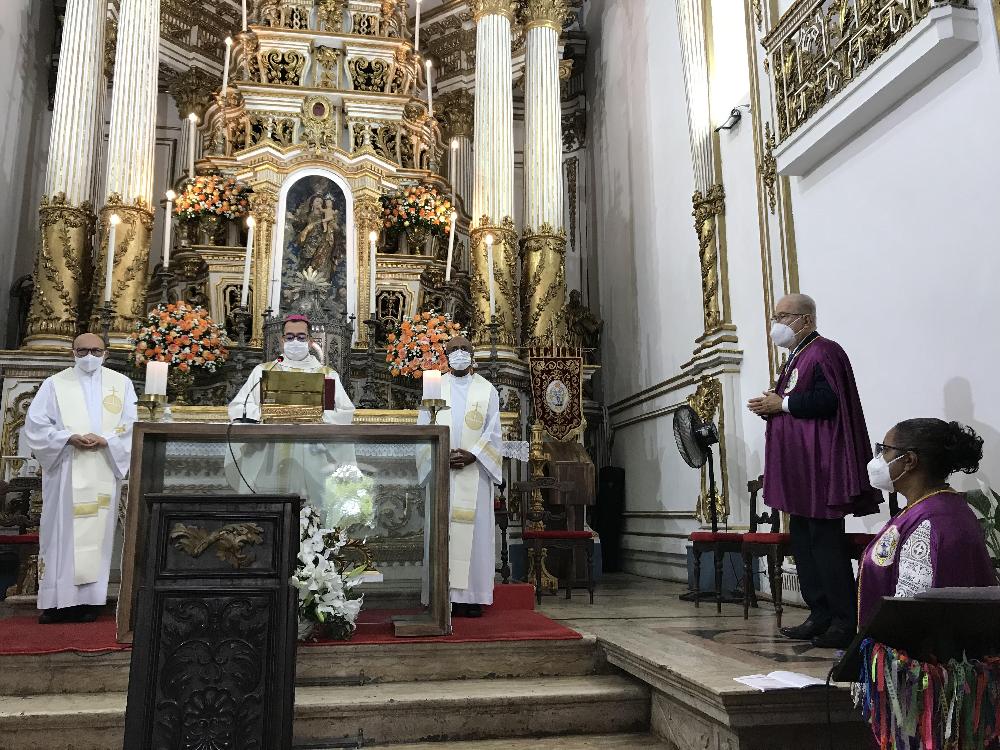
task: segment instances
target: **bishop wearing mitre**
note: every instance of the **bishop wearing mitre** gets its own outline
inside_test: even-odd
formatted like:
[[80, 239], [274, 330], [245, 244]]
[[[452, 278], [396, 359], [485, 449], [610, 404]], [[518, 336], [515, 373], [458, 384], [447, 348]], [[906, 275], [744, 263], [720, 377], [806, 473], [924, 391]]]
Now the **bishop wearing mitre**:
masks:
[[[498, 392], [490, 382], [473, 372], [474, 352], [472, 344], [465, 337], [454, 337], [444, 346], [451, 372], [442, 376], [442, 397], [450, 407], [437, 414], [437, 424], [450, 426], [450, 461], [451, 474], [449, 528], [449, 586], [453, 615], [475, 617], [482, 616], [482, 605], [492, 605], [495, 570], [495, 547], [493, 487], [502, 482], [502, 438]], [[430, 424], [430, 414], [423, 409], [418, 416], [418, 425]]]
[[103, 366], [106, 351], [101, 337], [85, 332], [73, 342], [75, 364], [43, 381], [27, 412], [23, 435], [29, 448], [41, 466], [43, 509], [40, 523], [38, 608], [42, 610], [39, 623], [92, 622], [106, 603], [119, 494], [129, 467], [133, 424], [136, 419], [136, 395], [131, 381], [125, 376]]

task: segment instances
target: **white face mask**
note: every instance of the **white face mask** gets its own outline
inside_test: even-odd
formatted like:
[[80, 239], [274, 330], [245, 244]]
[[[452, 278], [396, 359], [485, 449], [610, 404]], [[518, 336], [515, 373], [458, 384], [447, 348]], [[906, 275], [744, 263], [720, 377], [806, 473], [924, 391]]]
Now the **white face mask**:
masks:
[[81, 371], [88, 374], [95, 372], [103, 365], [103, 357], [98, 357], [91, 354], [75, 359], [75, 366]]
[[462, 350], [455, 350], [448, 355], [448, 360], [450, 368], [454, 371], [464, 371], [470, 367], [472, 363], [472, 356], [469, 352]]
[[877, 455], [869, 462], [867, 466], [869, 481], [872, 487], [890, 493], [895, 491], [894, 481], [891, 476], [891, 472], [890, 465], [905, 456], [900, 456], [887, 463], [882, 455]]
[[284, 342], [283, 349], [285, 357], [294, 361], [300, 361], [305, 359], [309, 354], [309, 346], [308, 342], [295, 340]]
[[775, 345], [782, 348], [791, 349], [795, 341], [796, 335], [795, 331], [789, 326], [783, 323], [774, 322], [772, 325], [770, 332], [771, 339]]

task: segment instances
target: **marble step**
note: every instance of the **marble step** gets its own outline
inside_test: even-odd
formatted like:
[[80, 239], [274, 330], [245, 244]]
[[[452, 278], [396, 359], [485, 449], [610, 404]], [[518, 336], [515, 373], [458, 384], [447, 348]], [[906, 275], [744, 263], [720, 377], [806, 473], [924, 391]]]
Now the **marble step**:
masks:
[[[604, 658], [593, 637], [562, 641], [514, 641], [471, 643], [396, 643], [385, 645], [304, 646], [298, 649], [296, 683], [305, 686], [464, 679], [582, 676], [607, 670]], [[35, 695], [63, 693], [126, 692], [128, 683], [130, 651], [91, 655], [68, 653], [33, 656], [0, 656], [0, 695]]]
[[[365, 744], [456, 741], [462, 740], [647, 731], [649, 724], [650, 693], [646, 686], [620, 675], [596, 675], [584, 677], [443, 681], [431, 683], [394, 683], [356, 687], [305, 687], [296, 689], [295, 728], [296, 744], [318, 747], [364, 732]], [[0, 749], [9, 750], [121, 750], [126, 698], [125, 693], [92, 693], [0, 698]]]
[[[390, 750], [671, 750], [671, 747], [652, 735], [646, 734], [601, 734], [599, 735], [566, 735], [554, 737], [531, 737], [512, 739], [477, 740], [471, 741], [418, 743], [414, 744], [372, 745], [365, 744], [364, 747], [376, 750], [383, 748]], [[333, 748], [299, 746], [294, 750], [336, 750]]]

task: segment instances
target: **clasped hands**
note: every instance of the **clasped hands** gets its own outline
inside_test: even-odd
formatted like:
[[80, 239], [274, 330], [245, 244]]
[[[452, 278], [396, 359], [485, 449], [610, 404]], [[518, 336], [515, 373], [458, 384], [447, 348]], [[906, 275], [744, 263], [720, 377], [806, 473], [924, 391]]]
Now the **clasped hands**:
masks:
[[83, 435], [75, 434], [70, 436], [67, 442], [74, 447], [83, 450], [95, 450], [103, 448], [108, 445], [106, 439], [98, 435], [92, 433], [88, 433]]
[[464, 449], [454, 449], [450, 451], [450, 468], [453, 470], [463, 469], [472, 464], [477, 460], [474, 454]]
[[759, 397], [750, 399], [747, 404], [750, 411], [760, 417], [765, 419], [770, 416], [783, 413], [783, 400], [773, 389], [765, 392]]

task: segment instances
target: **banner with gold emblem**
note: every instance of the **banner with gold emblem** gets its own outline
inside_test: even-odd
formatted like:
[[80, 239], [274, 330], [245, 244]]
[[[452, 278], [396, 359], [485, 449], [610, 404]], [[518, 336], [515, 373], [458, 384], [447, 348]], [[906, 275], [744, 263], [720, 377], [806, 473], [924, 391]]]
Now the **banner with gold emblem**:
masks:
[[557, 440], [564, 440], [581, 427], [583, 421], [582, 396], [583, 356], [541, 356], [529, 358], [533, 401], [536, 417], [548, 434]]

